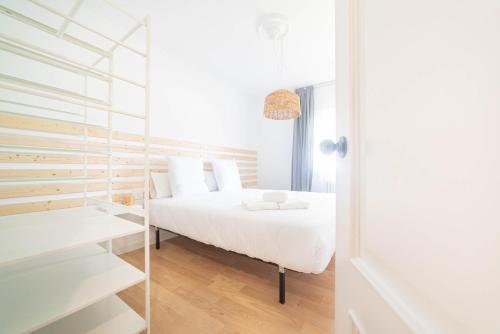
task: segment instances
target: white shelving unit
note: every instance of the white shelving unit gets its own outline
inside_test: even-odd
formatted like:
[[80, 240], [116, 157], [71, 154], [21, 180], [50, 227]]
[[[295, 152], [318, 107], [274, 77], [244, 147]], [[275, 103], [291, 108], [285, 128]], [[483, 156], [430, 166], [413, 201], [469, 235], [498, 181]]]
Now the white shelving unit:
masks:
[[[0, 152], [18, 152], [66, 154], [80, 154], [83, 160], [81, 177], [25, 178], [0, 178], [1, 183], [15, 186], [38, 185], [48, 182], [80, 182], [84, 188], [83, 207], [0, 216], [0, 334], [36, 333], [41, 334], [99, 334], [118, 333], [123, 334], [150, 333], [149, 195], [149, 106], [150, 18], [139, 19], [109, 0], [101, 0], [109, 9], [134, 21], [134, 26], [119, 38], [114, 38], [109, 34], [78, 19], [77, 11], [85, 4], [85, 0], [76, 0], [67, 14], [43, 1], [29, 0], [29, 4], [64, 20], [58, 30], [46, 24], [37, 17], [30, 17], [0, 3], [0, 14], [36, 31], [58, 38], [62, 41], [95, 54], [95, 60], [88, 64], [64, 55], [58, 50], [45, 49], [32, 41], [22, 40], [0, 31], [0, 50], [80, 76], [84, 85], [84, 94], [0, 72], [0, 89], [48, 99], [59, 103], [58, 108], [1, 98], [2, 102], [68, 115], [81, 116], [82, 120], [74, 123], [84, 128], [81, 148], [62, 148], [24, 144], [0, 145]], [[144, 208], [131, 208], [113, 203], [113, 114], [144, 121]], [[139, 270], [112, 253], [112, 239], [139, 234], [144, 235], [144, 271]], [[144, 115], [118, 109], [113, 106], [113, 84], [116, 80], [144, 90]], [[144, 58], [144, 81], [140, 82], [114, 73], [113, 68], [114, 51], [121, 49]], [[96, 151], [89, 148], [89, 129], [97, 127], [88, 121], [88, 108], [105, 113], [108, 124], [99, 128], [109, 134], [100, 143], [105, 145], [103, 150]], [[118, 297], [116, 293], [140, 283], [145, 284], [145, 318], [140, 316]], [[88, 176], [88, 159], [96, 156], [107, 160], [106, 173], [103, 177]], [[72, 25], [113, 44], [105, 50], [102, 43], [92, 44], [89, 40], [67, 33], [67, 28]], [[95, 180], [104, 180], [107, 184], [106, 201], [96, 200], [88, 194], [88, 185]], [[90, 78], [105, 82], [107, 98], [96, 98], [88, 95], [88, 82]], [[144, 30], [145, 52], [130, 46], [125, 42], [140, 29]], [[131, 213], [143, 217], [144, 224], [138, 224], [116, 216], [124, 213]], [[82, 107], [84, 111], [81, 115], [60, 107], [60, 102]], [[97, 66], [104, 60], [108, 61], [107, 71]], [[47, 117], [30, 114], [29, 116], [45, 121]]]
[[34, 259], [1, 268], [0, 273], [2, 280], [0, 286], [0, 295], [2, 299], [0, 306], [0, 322], [4, 333], [30, 333], [87, 307], [131, 286], [144, 281], [147, 277], [144, 273], [96, 244], [88, 246], [80, 247], [70, 251], [56, 253], [52, 255], [38, 257]]
[[[0, 266], [7, 264], [71, 249], [85, 245], [107, 241], [134, 234], [144, 232], [144, 226], [129, 221], [106, 213], [97, 208], [91, 207], [83, 207], [81, 208], [73, 208], [54, 211], [23, 214], [11, 216], [0, 217], [0, 243], [2, 247], [0, 253]], [[118, 214], [124, 213], [125, 210], [119, 210]], [[19, 241], [19, 236], [22, 236], [22, 242]]]
[[39, 334], [98, 334], [121, 333], [132, 333], [134, 334], [142, 332], [145, 328], [145, 322], [140, 316], [131, 309], [119, 298], [114, 295], [105, 299], [67, 317], [34, 333]]

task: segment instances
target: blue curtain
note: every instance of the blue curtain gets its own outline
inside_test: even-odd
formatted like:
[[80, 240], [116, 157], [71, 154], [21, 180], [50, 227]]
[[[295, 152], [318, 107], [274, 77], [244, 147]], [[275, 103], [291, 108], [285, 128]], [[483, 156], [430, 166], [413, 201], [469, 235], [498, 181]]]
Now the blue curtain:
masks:
[[313, 153], [314, 149], [313, 145], [314, 123], [314, 90], [313, 86], [296, 89], [296, 94], [300, 96], [301, 116], [294, 120], [294, 124], [292, 162], [292, 179], [291, 186], [293, 191], [311, 191], [313, 170]]

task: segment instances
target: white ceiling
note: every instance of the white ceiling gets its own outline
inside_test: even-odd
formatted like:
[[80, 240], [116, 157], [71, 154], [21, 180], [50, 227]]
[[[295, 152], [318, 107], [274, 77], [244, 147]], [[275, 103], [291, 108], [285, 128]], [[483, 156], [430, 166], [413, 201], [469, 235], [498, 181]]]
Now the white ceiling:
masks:
[[[162, 48], [198, 68], [218, 76], [250, 95], [261, 95], [280, 87], [294, 88], [334, 79], [334, 0], [309, 0], [305, 1], [291, 0], [161, 0], [141, 1], [141, 10], [152, 13], [152, 28], [157, 35], [159, 30], [162, 35]], [[258, 17], [269, 12], [276, 12], [286, 15], [290, 24], [290, 31], [285, 41], [285, 67], [282, 75], [278, 74], [273, 48], [273, 42], [257, 34], [255, 25]]]
[[[261, 97], [273, 90], [281, 88], [295, 88], [326, 81], [334, 80], [334, 0], [141, 0], [112, 0], [141, 18], [150, 12], [152, 19], [153, 47], [158, 47], [200, 70], [208, 72], [219, 77], [248, 95]], [[256, 32], [256, 19], [267, 13], [279, 13], [286, 16], [291, 27], [284, 43], [284, 69], [282, 74], [278, 73], [272, 41]], [[76, 16], [94, 20], [92, 25], [96, 25], [95, 19], [100, 18], [104, 22], [111, 19], [102, 13], [106, 8], [97, 0], [85, 0], [84, 5]], [[60, 19], [33, 5], [15, 0], [8, 0], [9, 5], [22, 12], [29, 11], [31, 15], [44, 14], [42, 21], [57, 27], [61, 25]], [[42, 0], [64, 12], [68, 12], [75, 1]], [[118, 21], [123, 27], [113, 34], [117, 38], [134, 25], [129, 19], [124, 22]], [[89, 7], [92, 11], [90, 15], [82, 15]], [[73, 24], [68, 31], [72, 31], [77, 28]]]

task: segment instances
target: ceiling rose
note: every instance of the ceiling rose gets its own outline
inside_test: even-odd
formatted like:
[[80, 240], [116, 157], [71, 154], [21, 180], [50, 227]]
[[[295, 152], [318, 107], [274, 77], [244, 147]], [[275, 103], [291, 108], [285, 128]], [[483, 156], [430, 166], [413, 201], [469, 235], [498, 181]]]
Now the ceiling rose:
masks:
[[257, 20], [256, 25], [257, 32], [262, 36], [264, 35], [272, 40], [279, 40], [284, 38], [288, 34], [289, 28], [289, 24], [287, 18], [283, 14], [275, 13], [270, 13], [264, 15]]

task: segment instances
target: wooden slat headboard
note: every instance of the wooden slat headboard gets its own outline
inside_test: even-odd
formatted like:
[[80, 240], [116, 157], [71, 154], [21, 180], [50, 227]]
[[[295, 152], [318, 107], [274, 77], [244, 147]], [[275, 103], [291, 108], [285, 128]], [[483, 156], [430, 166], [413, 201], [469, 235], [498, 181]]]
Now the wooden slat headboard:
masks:
[[[80, 123], [0, 111], [0, 216], [14, 214], [82, 206], [84, 202], [85, 181], [81, 179], [84, 175], [85, 151], [87, 156], [87, 176], [96, 179], [87, 182], [87, 192], [89, 197], [103, 198], [108, 187], [107, 173], [108, 129], [97, 126], [87, 126], [88, 141], [84, 142], [85, 125]], [[203, 157], [208, 161], [212, 158], [233, 159], [237, 162], [244, 187], [255, 187], [257, 183], [257, 151], [221, 146], [210, 145], [157, 137], [150, 137], [150, 162], [152, 171], [168, 171], [165, 156], [170, 155]], [[113, 201], [121, 201], [126, 194], [144, 189], [144, 137], [140, 135], [112, 130], [111, 137], [112, 160], [111, 158], [112, 174], [111, 186]], [[205, 170], [211, 170], [210, 162], [205, 162]], [[1, 128], [9, 130], [2, 132]]]

